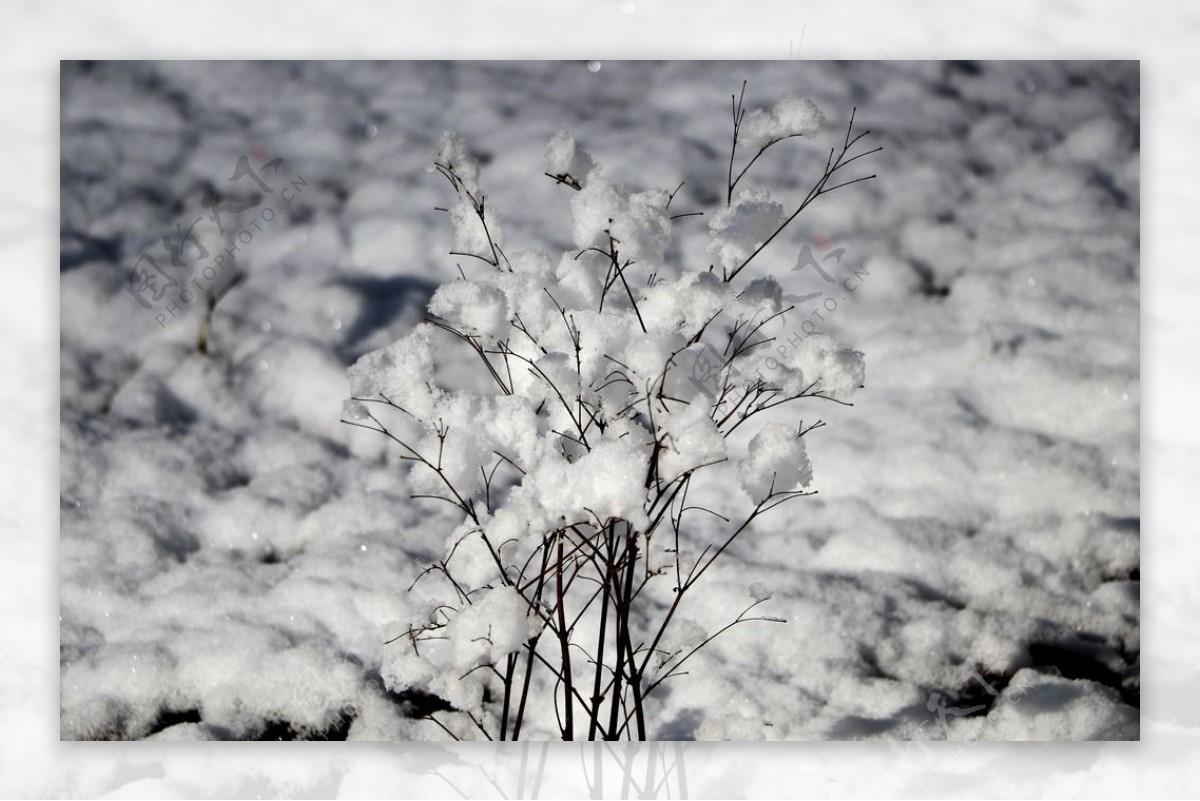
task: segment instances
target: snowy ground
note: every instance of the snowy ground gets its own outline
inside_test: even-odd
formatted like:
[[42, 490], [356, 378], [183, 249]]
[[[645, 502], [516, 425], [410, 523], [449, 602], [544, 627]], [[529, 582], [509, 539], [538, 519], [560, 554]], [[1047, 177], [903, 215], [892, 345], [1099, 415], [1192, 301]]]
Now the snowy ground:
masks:
[[[685, 209], [710, 207], [724, 182], [729, 93], [749, 79], [748, 101], [765, 106], [788, 91], [811, 96], [830, 119], [821, 141], [774, 152], [759, 179], [781, 199], [801, 194], [854, 107], [884, 149], [872, 168], [880, 177], [817, 205], [774, 250], [779, 268], [799, 296], [826, 289], [812, 271], [790, 272], [801, 246], [819, 236], [846, 250], [836, 270], [856, 291], [811, 300], [788, 326], [811, 320], [867, 354], [868, 386], [809, 443], [819, 495], [760, 525], [713, 577], [707, 605], [690, 613], [704, 627], [725, 623], [752, 581], [767, 585], [786, 628], [740, 627], [716, 642], [656, 712], [658, 739], [1128, 739], [1138, 737], [1139, 582], [1138, 75], [1136, 64], [738, 63], [473, 64], [168, 64], [63, 66], [62, 163], [61, 735], [65, 738], [439, 738], [437, 727], [412, 719], [412, 701], [377, 689], [384, 627], [407, 614], [406, 587], [420, 558], [439, 556], [451, 516], [408, 500], [408, 486], [382, 440], [339, 424], [347, 364], [410, 329], [435, 283], [452, 276], [443, 182], [425, 171], [443, 128], [459, 131], [485, 159], [483, 178], [514, 242], [556, 250], [566, 247], [566, 190], [541, 176], [544, 141], [566, 126], [614, 173], [635, 186], [684, 187], [676, 202]], [[212, 255], [230, 247], [245, 277], [217, 307], [207, 357], [196, 353], [199, 303], [177, 297], [191, 279], [208, 288], [231, 276], [174, 266], [160, 241], [201, 216], [202, 243]], [[181, 284], [147, 310], [125, 289], [130, 269], [144, 251]], [[224, 214], [221, 238], [200, 203], [208, 186], [258, 206]], [[239, 161], [283, 159], [261, 199], [248, 176], [227, 184]], [[702, 246], [704, 222], [674, 246], [684, 255]]]

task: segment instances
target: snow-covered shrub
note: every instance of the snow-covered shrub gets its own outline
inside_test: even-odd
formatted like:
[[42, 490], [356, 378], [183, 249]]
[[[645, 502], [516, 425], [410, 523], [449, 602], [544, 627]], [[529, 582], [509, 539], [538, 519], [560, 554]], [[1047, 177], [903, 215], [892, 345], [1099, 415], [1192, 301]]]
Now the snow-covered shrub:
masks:
[[[442, 579], [443, 596], [423, 587], [424, 618], [410, 621], [382, 672], [392, 688], [435, 694], [458, 713], [428, 716], [451, 736], [517, 739], [532, 726], [569, 738], [647, 738], [648, 698], [713, 637], [677, 613], [701, 578], [757, 517], [807, 493], [813, 475], [802, 437], [814, 428], [779, 422], [769, 410], [807, 398], [842, 401], [863, 384], [862, 355], [818, 334], [807, 339], [787, 365], [773, 360], [764, 328], [787, 311], [774, 278], [744, 274], [757, 255], [816, 198], [862, 178], [836, 183], [835, 174], [854, 159], [853, 121], [808, 194], [790, 207], [737, 185], [764, 152], [786, 138], [815, 135], [822, 117], [810, 101], [786, 97], [771, 111], [746, 112], [739, 97], [733, 104], [733, 137], [724, 205], [710, 217], [712, 264], [680, 265], [664, 257], [677, 219], [694, 226], [693, 214], [673, 214], [674, 191], [630, 191], [617, 183], [564, 131], [550, 141], [546, 175], [570, 189], [574, 248], [564, 253], [508, 252], [502, 224], [481, 190], [479, 168], [461, 138], [444, 134], [435, 166], [456, 192], [449, 210], [461, 277], [439, 288], [428, 305], [428, 320], [391, 346], [366, 355], [350, 368], [346, 422], [383, 432], [412, 464], [417, 497], [439, 499], [460, 510], [463, 520], [423, 580]], [[436, 382], [439, 353], [455, 340], [478, 365], [476, 386]], [[719, 513], [722, 499], [690, 495], [697, 473], [728, 470], [748, 496]], [[697, 536], [693, 522], [704, 515], [718, 523], [719, 535]], [[767, 596], [755, 591], [755, 599], [731, 624], [768, 618], [748, 616]]]

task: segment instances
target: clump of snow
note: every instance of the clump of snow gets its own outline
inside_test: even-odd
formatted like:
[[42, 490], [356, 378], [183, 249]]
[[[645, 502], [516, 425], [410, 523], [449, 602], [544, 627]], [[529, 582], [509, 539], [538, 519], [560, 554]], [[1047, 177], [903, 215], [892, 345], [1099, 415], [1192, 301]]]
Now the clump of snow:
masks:
[[597, 174], [571, 200], [571, 209], [574, 240], [580, 249], [596, 247], [605, 252], [611, 252], [610, 236], [616, 243], [616, 248], [621, 257], [652, 265], [660, 263], [670, 238], [671, 226], [670, 213], [666, 205], [669, 193], [665, 190], [651, 190], [631, 193], [621, 186]]
[[645, 290], [641, 306], [643, 315], [653, 326], [666, 329], [688, 331], [699, 330], [702, 325], [723, 310], [737, 307], [734, 290], [713, 273], [702, 272], [682, 275], [677, 278], [661, 280]]
[[454, 251], [488, 260], [495, 260], [492, 250], [493, 246], [504, 246], [504, 233], [500, 223], [492, 209], [485, 206], [482, 220], [469, 199], [463, 197], [449, 210], [455, 234]]
[[865, 361], [863, 352], [845, 346], [827, 334], [815, 333], [803, 338], [793, 353], [787, 357], [793, 365], [799, 368], [806, 384], [815, 384], [814, 389], [836, 398], [848, 398], [865, 384]]
[[684, 472], [713, 464], [724, 459], [726, 454], [726, 440], [711, 417], [707, 405], [699, 402], [694, 402], [676, 408], [666, 415], [662, 427], [670, 436], [660, 460], [660, 468], [665, 479], [670, 480]]
[[528, 477], [531, 493], [552, 520], [562, 518], [574, 523], [577, 517], [590, 511], [602, 521], [612, 518], [625, 520], [639, 528], [648, 522], [644, 508], [646, 495], [644, 483], [648, 467], [646, 448], [643, 443], [631, 441], [627, 438], [599, 443], [571, 463], [561, 459], [547, 459]]
[[454, 173], [462, 183], [464, 189], [476, 196], [479, 191], [479, 169], [478, 162], [470, 152], [464, 139], [459, 135], [446, 131], [441, 136], [438, 143], [437, 162], [444, 165]]
[[369, 417], [369, 411], [366, 405], [360, 401], [352, 399], [346, 399], [343, 404], [343, 418], [354, 421], [366, 421]]
[[432, 326], [421, 325], [388, 347], [365, 354], [347, 371], [352, 395], [359, 398], [384, 397], [401, 406], [417, 417], [428, 417], [434, 412], [435, 404], [442, 393], [429, 383], [433, 369]]
[[547, 158], [548, 172], [553, 176], [568, 176], [580, 184], [586, 184], [590, 175], [596, 167], [596, 163], [589, 153], [578, 146], [572, 133], [568, 131], [560, 131], [553, 136], [547, 146]]
[[459, 710], [478, 715], [483, 713], [485, 687], [494, 687], [495, 681], [489, 671], [468, 669], [499, 662], [522, 647], [540, 628], [536, 616], [516, 590], [508, 586], [499, 586], [476, 594], [475, 599], [456, 612], [449, 620], [438, 637], [421, 643], [418, 651], [408, 641], [389, 655], [382, 672], [385, 681], [394, 686], [420, 689], [443, 699]]
[[758, 108], [747, 113], [741, 125], [739, 137], [749, 149], [756, 149], [775, 141], [791, 136], [811, 136], [819, 131], [823, 118], [822, 113], [810, 99], [789, 95], [780, 99], [770, 112]]
[[466, 521], [451, 535], [447, 548], [446, 561], [453, 570], [454, 577], [468, 588], [479, 588], [498, 580], [501, 572], [482, 528], [471, 521]]
[[777, 423], [764, 426], [750, 441], [748, 455], [738, 462], [738, 474], [742, 487], [755, 503], [761, 503], [773, 495], [786, 493], [807, 487], [812, 482], [812, 469], [803, 439], [793, 427]]
[[494, 336], [498, 336], [507, 328], [509, 319], [507, 301], [503, 293], [494, 287], [477, 282], [461, 280], [443, 284], [435, 293], [428, 307], [430, 312], [458, 325], [472, 333]]
[[1045, 674], [1026, 668], [1015, 672], [1004, 690], [980, 725], [990, 739], [1013, 741], [1102, 740], [1136, 739], [1138, 735], [1138, 712], [1125, 705], [1114, 689], [1083, 679], [1073, 680]]
[[719, 264], [729, 270], [736, 269], [780, 227], [784, 220], [784, 209], [782, 205], [772, 200], [768, 191], [761, 189], [741, 189], [735, 195], [731, 204], [719, 210], [710, 220], [709, 227], [712, 237], [710, 251]]
[[449, 632], [451, 637], [456, 640], [456, 646], [474, 649], [472, 644], [483, 642], [487, 646], [485, 652], [490, 659], [496, 660], [515, 652], [540, 629], [526, 601], [511, 586], [501, 586], [488, 591], [481, 601], [473, 603], [455, 618]]

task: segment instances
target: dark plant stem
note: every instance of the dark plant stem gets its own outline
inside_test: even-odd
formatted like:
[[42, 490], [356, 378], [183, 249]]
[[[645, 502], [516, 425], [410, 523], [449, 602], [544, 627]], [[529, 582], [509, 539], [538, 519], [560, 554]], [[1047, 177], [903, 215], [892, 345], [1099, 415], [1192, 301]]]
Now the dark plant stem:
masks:
[[510, 705], [512, 693], [512, 685], [517, 657], [516, 653], [508, 655], [506, 659], [506, 669], [504, 677], [504, 687], [501, 724], [499, 740], [505, 741], [508, 728]]
[[[529, 693], [533, 666], [538, 642], [544, 629], [540, 629], [526, 644], [528, 655], [523, 680], [522, 690], [518, 705], [517, 713], [514, 725], [512, 740], [517, 741], [519, 737]], [[530, 601], [531, 611], [535, 604], [539, 603], [544, 586], [544, 579], [549, 559], [549, 540], [544, 538], [542, 548], [542, 567], [536, 592]]]
[[573, 721], [573, 711], [574, 703], [570, 654], [569, 633], [566, 626], [563, 585], [563, 543], [564, 533], [560, 530], [557, 535], [556, 600], [558, 623], [558, 633], [560, 644], [562, 664], [562, 677], [564, 684], [565, 710], [563, 726], [563, 738], [565, 742], [574, 740]]
[[851, 147], [861, 139], [869, 134], [869, 130], [852, 137], [856, 108], [852, 113], [842, 148], [835, 158], [833, 149], [830, 151], [826, 166], [823, 174], [796, 209], [734, 269], [726, 275], [725, 282], [732, 281], [763, 250], [797, 217], [812, 203], [821, 196], [849, 185], [874, 178], [874, 174], [846, 181], [831, 187], [828, 184], [833, 175], [840, 169], [860, 158], [879, 152], [883, 148], [878, 148], [855, 155], [849, 159], [845, 158]]
[[636, 666], [629, 626], [635, 568], [638, 552], [636, 540], [637, 535], [630, 526], [627, 534], [626, 553], [626, 572], [622, 615], [625, 622], [621, 629], [625, 643], [624, 652], [627, 659], [629, 675], [628, 680], [633, 696], [634, 711], [639, 741], [645, 741], [646, 737], [642, 694], [641, 689], [641, 673]]
[[588, 738], [589, 741], [594, 741], [599, 724], [600, 705], [603, 698], [601, 691], [609, 601], [608, 587], [611, 579], [612, 561], [614, 554], [610, 524], [603, 529], [607, 554], [605, 565], [604, 585], [601, 591], [601, 611], [597, 649], [595, 660], [595, 670]]
[[728, 168], [727, 185], [727, 206], [731, 204], [733, 190], [735, 182], [733, 175], [734, 163], [741, 123], [744, 116], [743, 102], [747, 83], [744, 79], [740, 94], [735, 103], [731, 95], [731, 105], [733, 116], [733, 136]]
[[613, 671], [612, 696], [610, 707], [609, 723], [605, 739], [612, 740], [617, 739], [618, 731], [619, 708], [623, 695], [622, 683], [624, 658], [624, 650], [626, 639], [623, 634], [628, 619], [622, 604], [623, 593], [621, 587], [621, 580], [614, 569], [610, 569], [610, 585], [616, 618], [615, 636], [617, 652]]

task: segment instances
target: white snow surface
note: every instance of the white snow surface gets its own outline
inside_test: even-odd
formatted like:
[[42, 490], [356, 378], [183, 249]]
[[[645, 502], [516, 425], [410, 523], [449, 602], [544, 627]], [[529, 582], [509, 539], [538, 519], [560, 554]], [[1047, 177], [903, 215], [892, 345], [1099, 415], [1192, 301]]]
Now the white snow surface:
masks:
[[[639, 257], [679, 265], [724, 264], [759, 241], [726, 215], [730, 251], [709, 253], [708, 226], [725, 192], [730, 96], [748, 79], [747, 106], [765, 110], [759, 127], [816, 125], [806, 107], [780, 98], [810, 96], [825, 115], [818, 131], [774, 145], [744, 180], [745, 200], [795, 207], [844, 133], [851, 107], [884, 150], [865, 162], [878, 177], [821, 199], [769, 247], [751, 279], [775, 274], [790, 312], [776, 328], [775, 363], [838, 365], [854, 405], [805, 408], [803, 422], [827, 421], [803, 440], [815, 495], [755, 524], [706, 577], [676, 634], [684, 644], [721, 628], [751, 601], [770, 596], [758, 609], [788, 622], [739, 625], [712, 643], [652, 708], [655, 739], [1130, 739], [1139, 736], [1139, 119], [1136, 63], [607, 63], [596, 73], [579, 63], [166, 63], [63, 65], [61, 345], [61, 737], [444, 739], [441, 729], [413, 717], [421, 699], [385, 692], [385, 672], [404, 668], [387, 641], [428, 602], [415, 580], [460, 523], [449, 508], [418, 500], [394, 442], [339, 422], [350, 390], [345, 368], [380, 347], [389, 371], [363, 370], [357, 379], [421, 403], [420, 373], [435, 363], [446, 383], [478, 381], [466, 354], [415, 330], [435, 287], [458, 274], [449, 250], [480, 251], [479, 232], [434, 210], [454, 198], [429, 164], [468, 146], [521, 282], [565, 270], [520, 251], [557, 251], [602, 229], [604, 210], [621, 198], [655, 208], [683, 180], [670, 209], [710, 216], [677, 221], [669, 242], [654, 223], [621, 233]], [[245, 278], [217, 305], [206, 356], [196, 352], [200, 302], [171, 295], [147, 311], [125, 289], [131, 267], [147, 251], [171, 274], [211, 286], [201, 272], [175, 267], [159, 243], [203, 214], [201, 242], [213, 254], [229, 248]], [[460, 297], [448, 289], [434, 303], [486, 331], [511, 313], [503, 297]], [[227, 180], [255, 144], [283, 161], [259, 196]], [[198, 201], [209, 185], [259, 207], [226, 215], [220, 237]], [[565, 506], [600, 493], [582, 474], [552, 484]], [[580, 194], [541, 173], [589, 164]], [[826, 333], [866, 355], [867, 371], [821, 344]], [[460, 409], [464, 426], [507, 417], [485, 408]], [[522, 314], [531, 319], [554, 310], [529, 291]], [[504, 653], [522, 633], [497, 631], [492, 648]], [[716, 482], [693, 489], [728, 498], [737, 488]], [[526, 428], [494, 434], [532, 449]], [[662, 285], [661, 313], [686, 314]], [[550, 736], [554, 720], [538, 720], [530, 736]], [[707, 433], [679, 421], [679, 437]]]

